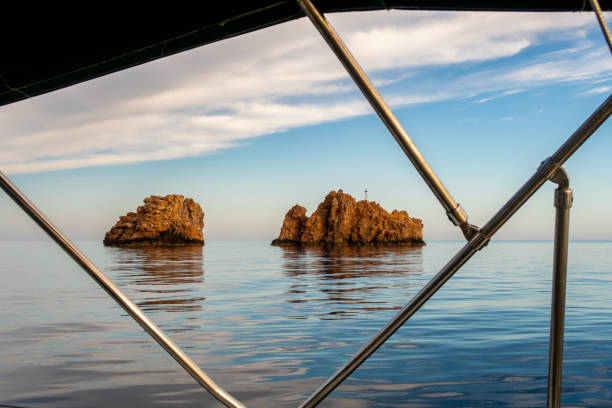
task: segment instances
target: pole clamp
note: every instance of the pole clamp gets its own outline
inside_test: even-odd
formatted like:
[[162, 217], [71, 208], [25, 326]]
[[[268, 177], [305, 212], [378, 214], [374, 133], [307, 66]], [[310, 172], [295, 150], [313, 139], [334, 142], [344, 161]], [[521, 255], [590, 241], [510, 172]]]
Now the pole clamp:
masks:
[[491, 237], [486, 234], [480, 230], [478, 230], [475, 234], [473, 240], [470, 241], [470, 243], [473, 242], [475, 247], [476, 251], [480, 251], [483, 248], [487, 246], [491, 238]]
[[559, 185], [559, 188], [569, 188], [569, 177], [565, 169], [551, 157], [549, 157], [541, 163], [537, 170], [538, 173], [548, 180], [549, 180], [558, 185]]
[[573, 193], [569, 185], [569, 177], [565, 169], [550, 157], [543, 162], [538, 169], [538, 172], [547, 179], [558, 185], [558, 189], [555, 189], [554, 202], [554, 207], [561, 209], [568, 209], [572, 207], [573, 199]]
[[478, 227], [468, 223], [467, 221], [468, 217], [464, 211], [458, 203], [457, 206], [452, 210], [447, 211], [446, 214], [448, 218], [455, 226], [459, 226], [463, 234], [468, 241], [479, 231]]
[[554, 206], [559, 209], [568, 209], [572, 207], [573, 201], [573, 191], [569, 188], [560, 188], [555, 189]]

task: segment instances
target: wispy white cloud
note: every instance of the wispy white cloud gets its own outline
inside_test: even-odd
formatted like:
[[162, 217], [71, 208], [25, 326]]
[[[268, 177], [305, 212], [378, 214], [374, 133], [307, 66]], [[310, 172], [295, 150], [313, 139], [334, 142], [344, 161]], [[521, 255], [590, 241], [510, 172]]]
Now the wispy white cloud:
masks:
[[504, 96], [516, 94], [525, 91], [525, 89], [514, 89], [506, 91], [493, 95], [474, 101], [476, 103], [483, 103], [496, 99], [500, 98]]
[[586, 80], [595, 78], [600, 75], [610, 71], [611, 64], [608, 59], [601, 58], [604, 54], [599, 51], [585, 53], [578, 60], [570, 59], [559, 59], [541, 62], [536, 64], [526, 66], [506, 74], [502, 79], [519, 83], [528, 84], [551, 81], [568, 82]]
[[608, 86], [600, 86], [602, 87], [597, 87], [584, 92], [582, 93], [586, 95], [595, 94], [609, 93], [612, 89], [612, 87]]
[[[23, 173], [196, 156], [233, 146], [246, 139], [303, 126], [367, 114], [371, 111], [323, 41], [305, 19], [302, 19], [210, 45], [0, 109], [0, 169], [9, 173]], [[612, 66], [607, 55], [595, 49], [586, 38], [588, 28], [593, 26], [592, 16], [583, 14], [400, 12], [333, 14], [330, 18], [360, 62], [371, 75], [391, 105], [397, 106], [460, 98], [477, 98], [479, 103], [525, 91], [536, 86], [559, 82], [594, 82], [610, 76]], [[529, 63], [521, 59], [503, 65], [478, 69], [479, 64], [512, 57], [532, 46], [557, 42], [560, 38], [573, 45], [567, 51], [549, 53]], [[461, 67], [467, 64], [475, 66], [471, 73], [451, 75], [446, 81], [431, 80], [428, 71], [442, 67]], [[608, 92], [610, 87], [602, 85], [589, 92]]]

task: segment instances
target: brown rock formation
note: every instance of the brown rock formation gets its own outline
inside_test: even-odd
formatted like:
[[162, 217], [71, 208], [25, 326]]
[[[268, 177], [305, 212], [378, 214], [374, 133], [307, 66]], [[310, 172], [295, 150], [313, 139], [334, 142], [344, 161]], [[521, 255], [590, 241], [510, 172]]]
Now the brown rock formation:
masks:
[[285, 216], [278, 240], [283, 241], [299, 241], [303, 233], [305, 224], [308, 219], [305, 208], [298, 205], [296, 205], [290, 209]]
[[394, 211], [390, 213], [375, 202], [363, 200], [358, 202], [351, 196], [340, 190], [330, 192], [311, 217], [307, 217], [305, 208], [296, 205], [286, 214], [279, 237], [273, 241], [272, 245], [296, 244], [301, 245], [366, 245], [389, 244], [404, 244], [423, 245], [422, 235], [423, 225], [421, 219], [411, 218], [406, 211]]
[[204, 214], [199, 204], [195, 203], [193, 199], [189, 198], [184, 199], [183, 195], [168, 195], [164, 197], [154, 195], [144, 199], [145, 205], [139, 206], [136, 213], [130, 212], [120, 218], [118, 222], [107, 232], [103, 241], [104, 245], [157, 246], [188, 245], [204, 245], [203, 230], [204, 224], [203, 220]]

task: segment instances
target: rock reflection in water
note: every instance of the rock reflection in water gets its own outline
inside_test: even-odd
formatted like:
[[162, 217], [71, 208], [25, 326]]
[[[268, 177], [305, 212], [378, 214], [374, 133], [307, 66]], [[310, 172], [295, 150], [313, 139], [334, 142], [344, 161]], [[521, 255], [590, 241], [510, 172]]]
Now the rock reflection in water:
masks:
[[161, 311], [180, 312], [201, 310], [205, 298], [189, 295], [204, 281], [203, 248], [199, 246], [187, 246], [183, 247], [110, 247], [106, 249], [115, 261], [108, 267], [122, 287], [135, 286], [134, 290], [139, 294], [135, 301], [144, 311]]
[[283, 267], [285, 274], [295, 278], [289, 289], [289, 303], [312, 302], [312, 314], [295, 316], [299, 318], [307, 318], [313, 316], [332, 318], [342, 318], [354, 316], [373, 310], [392, 310], [401, 308], [405, 299], [398, 299], [393, 304], [386, 295], [389, 290], [406, 289], [406, 293], [411, 293], [420, 287], [420, 277], [423, 272], [423, 248], [419, 246], [345, 246], [341, 247], [281, 247], [283, 252]]

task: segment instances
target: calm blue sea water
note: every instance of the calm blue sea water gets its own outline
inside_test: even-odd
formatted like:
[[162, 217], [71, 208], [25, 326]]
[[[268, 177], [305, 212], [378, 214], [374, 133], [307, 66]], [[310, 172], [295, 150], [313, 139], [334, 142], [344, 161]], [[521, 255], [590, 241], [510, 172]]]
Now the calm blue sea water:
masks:
[[[201, 365], [214, 379], [249, 407], [296, 407], [364, 343], [461, 247], [462, 242], [431, 242], [423, 248], [346, 248], [333, 251], [271, 247], [267, 242], [210, 242], [203, 248], [134, 249], [106, 248], [95, 242], [80, 242], [81, 249], [94, 261]], [[440, 292], [320, 406], [325, 407], [545, 407], [552, 252], [552, 242], [494, 242], [475, 256]], [[51, 242], [0, 242], [0, 403], [23, 407], [220, 407], [117, 306]], [[563, 405], [569, 407], [612, 407], [612, 242], [574, 242], [570, 244]]]

